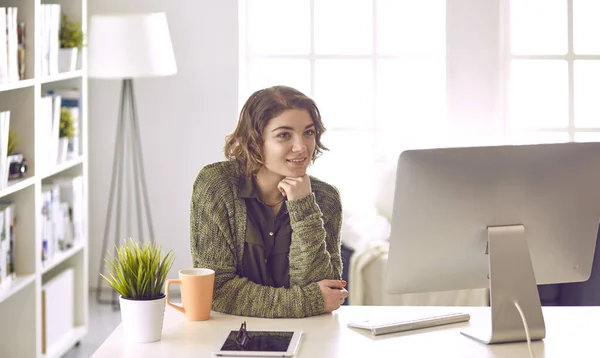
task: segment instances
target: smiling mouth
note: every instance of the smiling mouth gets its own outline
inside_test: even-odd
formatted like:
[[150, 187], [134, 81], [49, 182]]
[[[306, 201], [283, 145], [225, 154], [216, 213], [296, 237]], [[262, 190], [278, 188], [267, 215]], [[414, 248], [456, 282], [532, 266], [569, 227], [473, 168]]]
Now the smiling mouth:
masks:
[[306, 158], [305, 156], [304, 158], [298, 159], [287, 159], [287, 161], [292, 163], [299, 164], [305, 162]]

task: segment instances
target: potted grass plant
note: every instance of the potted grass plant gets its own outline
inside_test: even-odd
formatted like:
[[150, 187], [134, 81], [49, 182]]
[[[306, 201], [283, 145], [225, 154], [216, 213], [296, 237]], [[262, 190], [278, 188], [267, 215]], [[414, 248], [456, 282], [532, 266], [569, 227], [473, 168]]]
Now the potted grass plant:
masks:
[[61, 15], [59, 34], [60, 47], [58, 55], [59, 72], [64, 72], [75, 71], [77, 67], [78, 54], [83, 46], [84, 40], [84, 32], [83, 34], [81, 23], [72, 21], [66, 14], [62, 13]]
[[60, 164], [64, 162], [68, 159], [68, 155], [69, 141], [73, 139], [75, 135], [75, 127], [73, 117], [71, 111], [66, 107], [61, 107], [59, 127], [59, 142], [57, 164]]
[[157, 242], [140, 244], [130, 238], [121, 246], [116, 248], [116, 254], [109, 253], [105, 259], [109, 267], [107, 276], [100, 274], [120, 295], [119, 299], [123, 329], [126, 341], [140, 343], [153, 342], [161, 339], [164, 313], [166, 301], [164, 291], [166, 278], [174, 259], [174, 254], [172, 250], [163, 256], [161, 246]]

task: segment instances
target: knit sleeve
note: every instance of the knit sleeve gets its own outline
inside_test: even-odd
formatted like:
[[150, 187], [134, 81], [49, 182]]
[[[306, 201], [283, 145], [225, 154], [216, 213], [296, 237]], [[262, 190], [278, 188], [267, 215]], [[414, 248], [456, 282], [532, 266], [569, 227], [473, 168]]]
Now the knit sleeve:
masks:
[[314, 193], [302, 199], [290, 201], [287, 203], [292, 229], [292, 242], [290, 248], [290, 286], [302, 286], [325, 279], [341, 279], [342, 272], [341, 247], [341, 240], [340, 235], [342, 220], [341, 202], [338, 191], [333, 186], [328, 186], [323, 190], [319, 192], [320, 200], [319, 205]]
[[236, 271], [236, 246], [229, 227], [228, 211], [219, 189], [202, 180], [209, 180], [213, 182], [214, 178], [203, 178], [199, 176], [194, 187], [191, 203], [190, 224], [191, 241], [190, 239], [192, 259], [194, 267], [209, 268], [215, 270], [215, 282], [212, 309], [216, 311], [236, 315], [270, 318], [297, 318], [317, 315], [324, 313], [324, 301], [318, 285], [314, 283], [288, 288], [276, 288], [257, 284], [239, 276]]

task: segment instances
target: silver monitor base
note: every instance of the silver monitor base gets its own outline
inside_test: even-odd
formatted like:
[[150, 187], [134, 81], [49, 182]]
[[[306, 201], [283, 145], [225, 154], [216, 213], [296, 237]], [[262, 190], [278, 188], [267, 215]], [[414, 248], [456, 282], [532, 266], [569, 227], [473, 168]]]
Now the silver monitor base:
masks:
[[515, 304], [518, 303], [521, 308], [528, 328], [531, 341], [545, 338], [545, 325], [538, 291], [523, 225], [488, 227], [488, 244], [486, 252], [489, 258], [489, 277], [491, 320], [486, 327], [477, 327], [460, 333], [486, 344], [527, 341], [527, 337], [523, 320]]

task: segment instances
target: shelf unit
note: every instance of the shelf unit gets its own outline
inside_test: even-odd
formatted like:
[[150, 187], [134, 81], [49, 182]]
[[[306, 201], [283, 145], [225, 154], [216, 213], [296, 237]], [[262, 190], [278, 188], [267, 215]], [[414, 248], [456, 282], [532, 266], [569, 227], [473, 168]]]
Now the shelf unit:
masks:
[[[87, 334], [88, 326], [88, 158], [87, 62], [85, 46], [80, 52], [80, 59], [77, 70], [53, 75], [42, 76], [41, 55], [42, 51], [40, 31], [43, 17], [42, 4], [61, 4], [61, 11], [76, 22], [80, 22], [85, 34], [87, 27], [87, 0], [0, 0], [0, 7], [18, 7], [18, 22], [25, 22], [25, 78], [17, 82], [0, 85], [0, 111], [10, 110], [10, 128], [18, 133], [19, 141], [17, 151], [23, 153], [29, 165], [26, 177], [9, 182], [9, 186], [0, 192], [0, 200], [14, 203], [16, 212], [15, 247], [15, 268], [17, 276], [10, 284], [0, 288], [0, 357], [47, 358], [61, 357]], [[82, 238], [69, 249], [57, 253], [48, 261], [42, 262], [42, 233], [43, 227], [41, 211], [43, 202], [42, 187], [60, 178], [70, 178], [81, 175], [83, 179], [82, 214]], [[79, 137], [79, 154], [72, 159], [59, 165], [48, 164], [41, 142], [42, 98], [48, 91], [77, 88], [81, 95], [78, 127]], [[51, 325], [44, 328], [42, 291], [44, 284], [68, 268], [74, 268], [74, 289], [73, 306], [74, 328], [43, 350], [44, 332], [52, 329]]]

